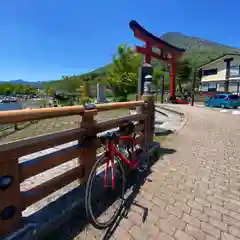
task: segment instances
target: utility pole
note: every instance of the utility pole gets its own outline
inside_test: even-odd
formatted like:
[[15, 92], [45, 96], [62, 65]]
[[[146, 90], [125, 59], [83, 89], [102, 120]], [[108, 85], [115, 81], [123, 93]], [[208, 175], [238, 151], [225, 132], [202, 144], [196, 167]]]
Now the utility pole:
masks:
[[191, 99], [191, 106], [194, 106], [194, 101], [195, 91], [196, 77], [196, 70], [197, 69], [193, 68], [192, 77], [192, 84]]
[[161, 96], [161, 103], [165, 102], [164, 101], [164, 91], [165, 93], [164, 86], [164, 75], [160, 76], [162, 77], [162, 83]]

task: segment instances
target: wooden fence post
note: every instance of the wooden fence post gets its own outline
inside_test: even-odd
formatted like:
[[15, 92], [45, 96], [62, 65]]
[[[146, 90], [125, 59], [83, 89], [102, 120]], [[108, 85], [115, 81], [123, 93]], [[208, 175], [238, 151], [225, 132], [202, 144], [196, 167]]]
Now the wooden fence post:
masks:
[[14, 129], [15, 131], [20, 130], [18, 128], [18, 124], [16, 124], [18, 123], [14, 124]]
[[155, 128], [155, 107], [154, 102], [153, 95], [147, 95], [143, 94], [142, 96], [142, 100], [144, 100], [147, 104], [147, 108], [142, 108], [143, 113], [147, 113], [148, 115], [147, 119], [146, 120], [147, 129], [146, 131], [145, 129], [145, 134], [147, 130], [147, 134], [148, 143], [154, 142], [153, 141], [154, 134]]
[[[90, 140], [89, 144], [86, 145], [88, 145], [87, 148], [82, 151], [80, 151], [80, 156], [79, 160], [80, 164], [84, 165], [84, 167], [85, 177], [80, 180], [81, 182], [82, 183], [86, 181], [95, 162], [96, 160], [97, 147], [95, 142]], [[88, 137], [96, 137], [95, 129], [96, 121], [94, 118], [95, 115], [97, 115], [97, 110], [87, 110], [89, 111], [85, 111], [82, 115], [82, 120], [80, 124], [81, 128], [82, 128], [86, 129], [88, 133], [87, 134]]]
[[9, 157], [5, 154], [1, 154], [0, 159], [0, 237], [5, 236], [10, 233], [15, 231], [22, 227], [22, 215], [21, 208], [20, 191], [19, 168], [18, 159]]
[[[148, 121], [149, 123], [149, 118], [147, 117], [146, 119], [142, 120], [139, 121], [139, 124], [144, 124], [144, 129], [142, 133], [143, 133], [145, 141], [144, 142], [145, 147], [149, 147], [148, 146], [150, 142], [149, 141], [149, 126]], [[141, 111], [137, 113], [148, 114], [147, 103], [146, 104], [142, 106], [138, 109]]]

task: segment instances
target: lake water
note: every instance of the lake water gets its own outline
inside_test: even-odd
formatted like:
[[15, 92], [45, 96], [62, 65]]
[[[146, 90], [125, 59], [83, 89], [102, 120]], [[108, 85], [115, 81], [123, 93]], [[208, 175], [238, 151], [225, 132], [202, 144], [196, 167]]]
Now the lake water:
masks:
[[30, 101], [21, 101], [14, 103], [0, 103], [0, 111], [12, 110], [16, 110], [24, 108], [38, 108], [37, 102], [29, 100]]
[[[19, 101], [21, 102], [11, 103], [0, 103], [0, 111], [15, 110], [16, 110], [29, 107], [30, 108], [36, 108], [38, 107], [36, 103], [37, 102], [29, 101]], [[3, 124], [5, 125], [0, 124], [0, 131], [3, 128], [7, 127], [9, 125]]]
[[22, 108], [22, 104], [20, 103], [1, 103], [0, 106], [0, 111], [9, 110], [15, 110], [20, 109]]
[[[0, 111], [13, 110], [21, 109], [22, 107], [21, 103], [1, 103], [0, 106]], [[2, 129], [8, 126], [7, 124], [0, 124], [0, 129]]]

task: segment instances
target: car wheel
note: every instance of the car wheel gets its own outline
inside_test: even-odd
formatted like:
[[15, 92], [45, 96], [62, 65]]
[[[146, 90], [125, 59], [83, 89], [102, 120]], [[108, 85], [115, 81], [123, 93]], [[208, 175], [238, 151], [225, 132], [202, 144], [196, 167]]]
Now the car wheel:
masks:
[[232, 108], [236, 109], [239, 107], [235, 106]]
[[220, 106], [221, 108], [225, 108], [225, 105], [224, 104], [220, 104]]

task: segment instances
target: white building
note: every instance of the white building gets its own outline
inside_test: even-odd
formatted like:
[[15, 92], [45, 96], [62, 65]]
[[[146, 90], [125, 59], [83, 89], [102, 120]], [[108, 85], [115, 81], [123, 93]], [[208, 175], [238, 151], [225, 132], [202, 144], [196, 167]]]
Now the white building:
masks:
[[200, 90], [203, 92], [226, 92], [226, 90], [228, 90], [227, 92], [240, 92], [240, 54], [226, 54], [221, 56], [216, 59], [209, 62], [201, 66], [200, 71], [200, 75], [201, 81]]

